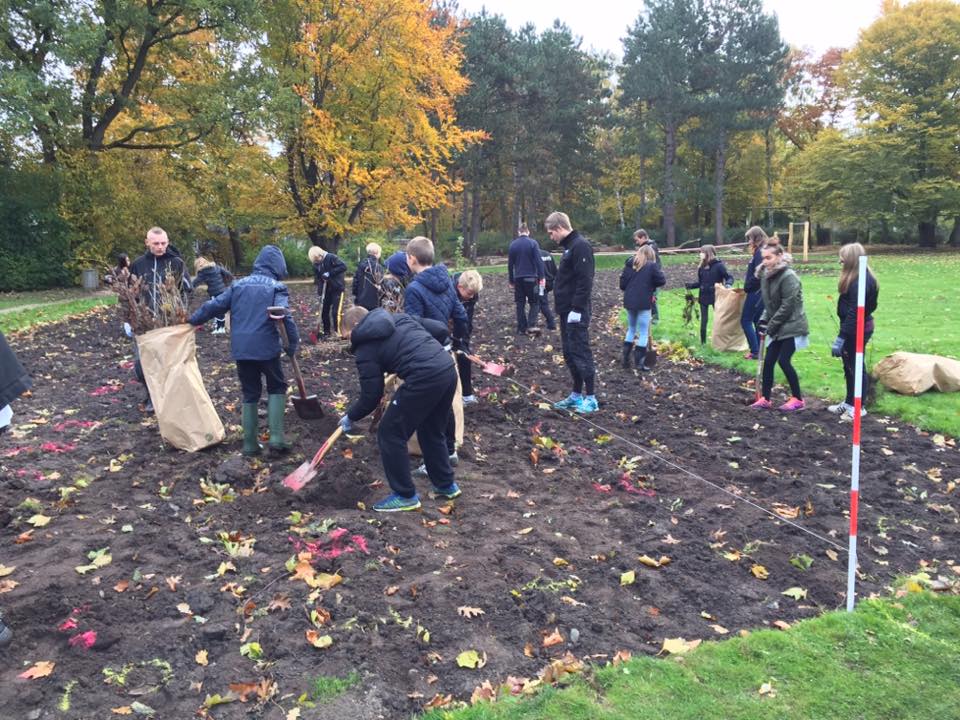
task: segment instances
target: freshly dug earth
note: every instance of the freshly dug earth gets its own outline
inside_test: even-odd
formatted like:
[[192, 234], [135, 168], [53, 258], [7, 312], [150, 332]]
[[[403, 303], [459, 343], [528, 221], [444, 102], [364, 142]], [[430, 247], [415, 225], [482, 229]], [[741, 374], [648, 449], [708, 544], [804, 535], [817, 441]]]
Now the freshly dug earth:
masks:
[[[502, 276], [489, 276], [477, 310], [474, 350], [484, 358], [512, 363], [517, 383], [476, 373], [478, 404], [467, 408], [467, 433], [457, 474], [464, 495], [452, 503], [428, 498], [429, 481], [420, 478], [423, 511], [382, 516], [369, 509], [386, 491], [374, 436], [362, 433], [333, 447], [316, 479], [295, 495], [280, 481], [319, 446], [358, 387], [352, 358], [335, 342], [302, 349], [307, 384], [328, 406], [326, 418], [308, 423], [286, 413], [295, 451], [288, 459], [241, 459], [239, 387], [225, 337], [198, 334], [200, 368], [229, 435], [226, 444], [195, 454], [180, 453], [163, 445], [154, 419], [142, 411], [143, 388], [132, 379], [131, 350], [111, 309], [14, 337], [13, 345], [36, 380], [32, 397], [17, 403], [14, 429], [0, 444], [0, 573], [0, 605], [16, 635], [0, 659], [0, 703], [9, 718], [102, 718], [150, 707], [162, 718], [190, 718], [211, 698], [206, 714], [216, 718], [283, 718], [306, 693], [301, 718], [399, 718], [450, 701], [467, 701], [480, 683], [530, 677], [564, 653], [602, 664], [619, 652], [657, 653], [665, 638], [706, 639], [812, 616], [844, 605], [851, 425], [839, 422], [814, 398], [801, 414], [750, 411], [751, 381], [730, 372], [667, 359], [642, 377], [618, 367], [621, 339], [615, 273], [599, 273], [596, 284], [593, 335], [601, 410], [588, 421], [548, 407], [570, 390], [555, 331], [536, 340], [514, 337], [512, 296]], [[864, 420], [859, 596], [884, 592], [897, 578], [923, 570], [955, 578], [959, 532], [954, 483], [960, 475], [960, 458], [952, 440], [928, 436], [898, 421], [871, 415]], [[292, 305], [304, 331], [314, 319], [315, 298], [297, 287]], [[30, 680], [16, 677], [39, 660], [56, 663], [49, 676]], [[473, 650], [484, 666], [460, 668], [458, 655]], [[331, 642], [325, 649], [308, 644], [308, 630]], [[781, 594], [790, 588], [806, 590], [805, 600]]]

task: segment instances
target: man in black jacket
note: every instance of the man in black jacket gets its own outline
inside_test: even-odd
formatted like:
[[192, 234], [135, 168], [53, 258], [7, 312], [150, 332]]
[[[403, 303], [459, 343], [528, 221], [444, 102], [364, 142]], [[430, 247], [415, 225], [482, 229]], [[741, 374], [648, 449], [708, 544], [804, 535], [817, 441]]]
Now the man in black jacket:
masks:
[[345, 288], [345, 276], [347, 269], [346, 264], [336, 255], [328, 252], [318, 246], [312, 246], [308, 252], [308, 256], [314, 268], [314, 279], [317, 289], [318, 296], [322, 297], [321, 311], [322, 325], [322, 337], [326, 338], [331, 336], [331, 328], [334, 333], [339, 333], [342, 310], [342, 300]]
[[595, 368], [590, 344], [589, 329], [592, 308], [591, 299], [594, 270], [594, 256], [589, 242], [577, 231], [573, 229], [568, 216], [561, 212], [553, 212], [545, 219], [545, 228], [551, 239], [563, 247], [563, 254], [557, 273], [555, 287], [556, 312], [559, 317], [563, 356], [572, 377], [573, 387], [570, 396], [554, 404], [557, 409], [572, 409], [582, 414], [597, 412], [598, 404], [594, 394]]
[[360, 396], [350, 406], [339, 422], [345, 432], [350, 432], [353, 424], [377, 409], [384, 391], [384, 373], [394, 373], [404, 381], [395, 394], [380, 422], [378, 430], [378, 444], [385, 472], [392, 494], [372, 507], [376, 512], [393, 512], [419, 509], [421, 504], [412, 480], [408, 461], [407, 442], [416, 431], [428, 474], [438, 496], [451, 499], [460, 495], [448, 457], [445, 436], [445, 428], [457, 385], [457, 371], [441, 341], [447, 339], [447, 327], [441, 322], [415, 318], [404, 313], [392, 314], [380, 308], [368, 313], [365, 308], [355, 306], [346, 312], [341, 329], [341, 337], [351, 339], [351, 351], [355, 354], [360, 383]]
[[556, 329], [556, 318], [550, 306], [549, 293], [553, 291], [557, 270], [556, 264], [551, 253], [541, 248], [540, 254], [544, 267], [545, 282], [540, 286], [540, 310], [544, 317], [548, 330], [552, 331]]
[[[523, 334], [536, 329], [539, 312], [540, 288], [544, 281], [544, 269], [538, 244], [529, 236], [529, 229], [526, 223], [520, 223], [518, 237], [513, 240], [508, 250], [508, 279], [515, 296], [517, 325], [517, 334]], [[529, 312], [525, 312], [525, 306], [529, 302]]]

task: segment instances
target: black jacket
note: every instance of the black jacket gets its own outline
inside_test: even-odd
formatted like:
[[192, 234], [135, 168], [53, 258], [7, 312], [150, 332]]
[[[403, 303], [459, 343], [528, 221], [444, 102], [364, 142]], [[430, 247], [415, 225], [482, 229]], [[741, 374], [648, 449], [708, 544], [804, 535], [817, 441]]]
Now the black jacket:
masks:
[[[855, 277], [845, 292], [839, 295], [837, 305], [837, 312], [840, 322], [839, 335], [854, 343], [856, 336], [857, 299], [858, 291], [858, 278]], [[873, 319], [872, 315], [876, 310], [878, 303], [878, 285], [872, 274], [868, 271], [865, 296], [865, 322]]]
[[754, 252], [752, 257], [747, 267], [744, 282], [744, 291], [748, 293], [760, 291], [761, 283], [755, 272], [762, 262], [762, 253], [759, 246]]
[[157, 287], [163, 284], [167, 276], [172, 274], [176, 279], [177, 288], [182, 292], [190, 289], [189, 282], [189, 277], [186, 272], [184, 262], [180, 256], [168, 246], [167, 252], [160, 256], [155, 256], [148, 251], [134, 261], [130, 267], [130, 274], [142, 278], [142, 293], [144, 301], [148, 304], [152, 312], [156, 313], [158, 300]]
[[352, 288], [352, 293], [354, 300], [354, 304], [364, 307], [368, 310], [374, 310], [380, 306], [380, 291], [377, 286], [381, 283], [386, 270], [376, 257], [369, 255], [360, 261], [354, 274]]
[[321, 292], [326, 282], [328, 289], [342, 292], [345, 288], [345, 276], [347, 269], [346, 264], [337, 256], [328, 252], [319, 262], [314, 264], [314, 280], [317, 287], [318, 296]]
[[384, 373], [396, 373], [407, 385], [429, 387], [448, 372], [455, 372], [453, 360], [441, 343], [446, 341], [448, 334], [445, 324], [433, 320], [415, 318], [403, 313], [391, 314], [379, 308], [369, 313], [351, 332], [351, 350], [355, 354], [360, 384], [360, 395], [347, 410], [347, 415], [352, 422], [367, 417], [377, 406], [384, 393]]
[[[469, 300], [464, 300], [460, 298], [462, 304], [467, 314], [467, 328], [464, 340], [468, 340], [472, 334], [473, 330], [473, 320], [476, 303], [479, 299], [479, 293]], [[456, 273], [453, 277], [454, 289], [458, 287], [460, 277], [462, 273]], [[458, 291], [458, 298], [460, 297]]]
[[198, 272], [194, 279], [194, 286], [206, 284], [208, 293], [211, 298], [215, 297], [224, 292], [226, 285], [233, 281], [233, 275], [227, 270], [221, 266], [217, 265], [211, 265], [204, 268]]
[[654, 290], [666, 284], [666, 279], [661, 269], [654, 263], [647, 263], [638, 270], [634, 270], [632, 257], [626, 261], [620, 277], [619, 286], [624, 292], [623, 304], [626, 309], [633, 311], [649, 310], [652, 306]]
[[660, 255], [659, 247], [657, 243], [652, 239], [648, 237], [645, 241], [637, 245], [638, 249], [645, 246], [650, 246], [653, 250], [655, 255], [657, 268], [662, 269], [662, 261]]
[[734, 280], [721, 260], [715, 259], [706, 267], [698, 267], [698, 282], [685, 284], [687, 289], [699, 289], [699, 303], [711, 305], [716, 301], [715, 284], [720, 283], [728, 287], [732, 286]]
[[594, 274], [594, 256], [590, 244], [577, 230], [573, 230], [562, 242], [564, 250], [557, 273], [554, 291], [557, 314], [564, 315], [572, 310], [590, 315], [591, 299]]
[[539, 280], [544, 278], [544, 270], [539, 247], [536, 241], [527, 235], [521, 235], [513, 240], [508, 250], [508, 280], [512, 284], [519, 280]]
[[2, 333], [0, 333], [0, 409], [11, 403], [32, 386], [32, 381], [18, 360]]
[[557, 266], [551, 253], [541, 249], [540, 251], [541, 259], [544, 265], [545, 283], [544, 289], [545, 293], [553, 291], [557, 272]]

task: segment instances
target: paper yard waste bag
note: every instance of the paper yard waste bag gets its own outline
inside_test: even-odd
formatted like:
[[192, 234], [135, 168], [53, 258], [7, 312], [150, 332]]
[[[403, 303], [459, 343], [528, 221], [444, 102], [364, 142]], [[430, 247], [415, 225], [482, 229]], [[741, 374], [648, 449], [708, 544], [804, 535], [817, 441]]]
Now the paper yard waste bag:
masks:
[[144, 374], [157, 417], [160, 433], [164, 440], [179, 449], [194, 452], [224, 441], [225, 429], [204, 386], [196, 360], [195, 328], [188, 324], [180, 324], [149, 331], [136, 337]]
[[874, 367], [872, 375], [886, 387], [898, 393], [909, 395], [918, 395], [930, 389], [935, 389], [941, 392], [960, 392], [960, 361], [940, 356], [905, 352], [896, 352], [880, 360]]
[[715, 284], [715, 290], [716, 296], [711, 341], [712, 347], [719, 351], [742, 351], [748, 349], [748, 345], [740, 323], [743, 305], [747, 295], [740, 289], [729, 289], [720, 284]]
[[[456, 389], [453, 401], [453, 407], [455, 423], [455, 444], [457, 448], [463, 443], [464, 429], [464, 408], [462, 398], [462, 387], [458, 372]], [[421, 456], [422, 452], [415, 432], [408, 441], [408, 452], [412, 455]], [[385, 395], [392, 395], [404, 382], [398, 379], [394, 382], [389, 384], [385, 387]]]

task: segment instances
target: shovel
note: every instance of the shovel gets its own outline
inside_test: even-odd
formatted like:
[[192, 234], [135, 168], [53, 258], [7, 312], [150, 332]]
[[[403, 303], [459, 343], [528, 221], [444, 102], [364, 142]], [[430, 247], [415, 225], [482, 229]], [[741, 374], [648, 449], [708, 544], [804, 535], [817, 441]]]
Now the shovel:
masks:
[[[292, 398], [295, 410], [299, 417], [306, 420], [317, 419], [324, 416], [322, 407], [316, 395], [307, 395], [299, 364], [295, 356], [289, 355], [300, 395]], [[289, 348], [289, 341], [283, 321], [286, 316], [286, 308], [278, 306], [268, 307], [268, 317], [277, 322], [278, 330], [285, 348]]]
[[652, 330], [648, 335], [647, 351], [644, 358], [644, 366], [648, 369], [652, 369], [656, 366], [658, 358], [657, 350], [653, 343], [652, 334]]
[[469, 354], [459, 349], [457, 352], [479, 367], [484, 372], [498, 377], [508, 375], [512, 372], [511, 366], [494, 363], [485, 361], [475, 355]]
[[335, 431], [331, 434], [311, 460], [303, 463], [293, 472], [283, 480], [283, 485], [295, 492], [299, 491], [312, 479], [316, 476], [318, 466], [329, 449], [339, 437], [343, 431], [342, 427], [338, 426]]
[[759, 333], [759, 347], [756, 374], [755, 375], [755, 400], [760, 400], [762, 394], [761, 390], [762, 386], [762, 370], [765, 352], [765, 337], [764, 333]]

